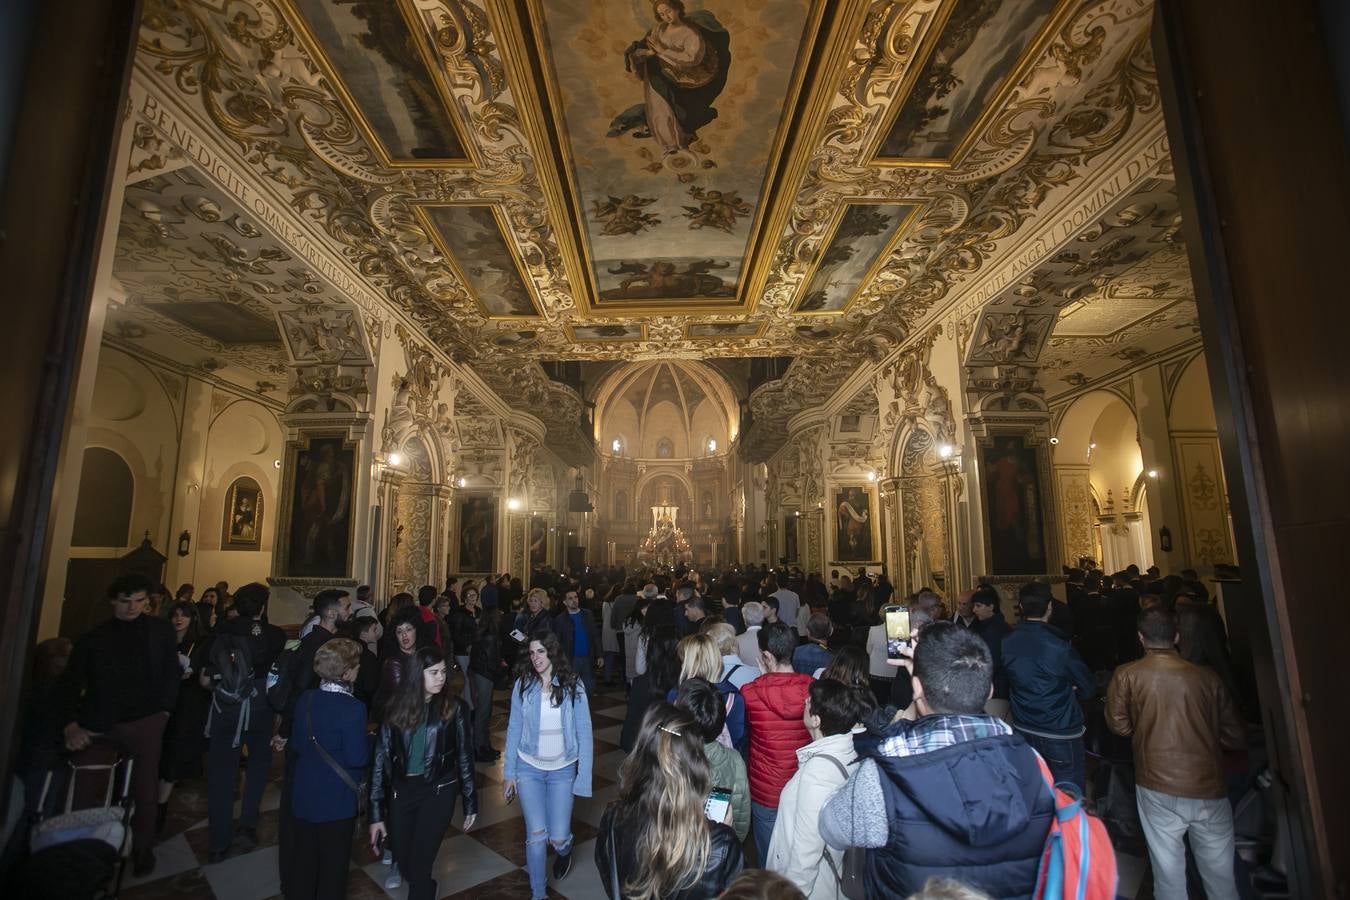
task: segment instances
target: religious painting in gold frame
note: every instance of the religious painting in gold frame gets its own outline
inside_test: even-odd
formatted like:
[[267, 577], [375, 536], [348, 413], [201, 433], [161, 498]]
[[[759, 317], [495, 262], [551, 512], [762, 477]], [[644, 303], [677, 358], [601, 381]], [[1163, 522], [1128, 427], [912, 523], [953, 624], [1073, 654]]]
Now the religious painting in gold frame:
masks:
[[875, 482], [835, 483], [831, 489], [831, 506], [829, 512], [829, 521], [833, 530], [833, 558], [830, 564], [879, 564], [881, 555], [880, 523]]

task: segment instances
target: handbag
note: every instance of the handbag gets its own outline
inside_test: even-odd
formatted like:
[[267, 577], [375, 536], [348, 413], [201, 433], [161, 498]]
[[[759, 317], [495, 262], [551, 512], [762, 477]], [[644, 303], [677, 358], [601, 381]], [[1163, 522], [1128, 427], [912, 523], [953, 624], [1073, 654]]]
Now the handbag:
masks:
[[619, 851], [614, 830], [614, 819], [618, 817], [616, 812], [611, 817], [609, 825], [610, 853], [610, 872], [611, 894], [612, 900], [622, 900], [622, 896], [617, 866], [617, 858]]
[[[823, 855], [843, 895], [850, 900], [866, 900], [866, 848], [852, 847], [845, 849], [841, 864], [836, 864], [827, 845]], [[850, 777], [847, 768], [837, 758], [821, 753], [820, 758], [827, 759], [837, 767], [846, 780]]]
[[365, 819], [367, 811], [367, 784], [363, 782], [358, 784], [351, 776], [349, 772], [333, 758], [317, 739], [314, 733], [312, 717], [312, 698], [306, 709], [306, 722], [311, 741], [322, 758], [345, 785], [355, 793], [357, 805], [357, 819]]

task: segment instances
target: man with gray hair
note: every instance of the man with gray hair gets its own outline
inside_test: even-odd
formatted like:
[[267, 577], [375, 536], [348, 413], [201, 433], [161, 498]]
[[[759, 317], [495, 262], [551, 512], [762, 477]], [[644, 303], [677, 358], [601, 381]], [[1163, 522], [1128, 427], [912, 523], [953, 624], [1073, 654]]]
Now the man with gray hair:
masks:
[[743, 664], [752, 668], [758, 673], [759, 669], [759, 652], [758, 635], [764, 620], [765, 612], [764, 605], [757, 601], [751, 601], [744, 604], [741, 608], [742, 615], [746, 624], [746, 632], [738, 636], [738, 655]]

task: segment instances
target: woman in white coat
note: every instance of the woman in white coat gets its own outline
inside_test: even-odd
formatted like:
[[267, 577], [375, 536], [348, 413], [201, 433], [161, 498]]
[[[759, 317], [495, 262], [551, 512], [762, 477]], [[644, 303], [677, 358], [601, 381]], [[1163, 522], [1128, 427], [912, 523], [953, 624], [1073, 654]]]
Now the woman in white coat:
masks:
[[854, 749], [852, 730], [860, 718], [863, 707], [855, 689], [833, 680], [823, 679], [812, 684], [804, 708], [803, 721], [813, 740], [797, 751], [798, 769], [782, 790], [776, 819], [764, 867], [788, 877], [810, 900], [839, 900], [844, 896], [834, 873], [842, 870], [842, 852], [827, 847], [819, 832], [818, 821], [822, 806], [853, 773], [857, 757]]

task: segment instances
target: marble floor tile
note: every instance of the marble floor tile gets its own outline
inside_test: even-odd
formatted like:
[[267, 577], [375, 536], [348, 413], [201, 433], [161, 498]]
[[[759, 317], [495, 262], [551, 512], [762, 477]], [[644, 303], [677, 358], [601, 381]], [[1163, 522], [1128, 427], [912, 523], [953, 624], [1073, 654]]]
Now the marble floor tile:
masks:
[[155, 846], [156, 867], [149, 875], [138, 878], [132, 875], [129, 865], [123, 879], [124, 888], [147, 884], [173, 876], [177, 876], [200, 867], [200, 862], [184, 834], [179, 834], [161, 841]]
[[169, 876], [157, 879], [127, 888], [125, 880], [120, 896], [121, 900], [219, 900], [214, 893], [203, 871], [198, 867]]
[[595, 848], [596, 840], [592, 838], [575, 846], [572, 869], [565, 880], [554, 885], [554, 889], [568, 900], [608, 900], [595, 859]]
[[264, 900], [279, 893], [280, 889], [277, 861], [277, 847], [271, 846], [245, 855], [232, 857], [216, 865], [206, 865], [203, 870], [217, 900]]

